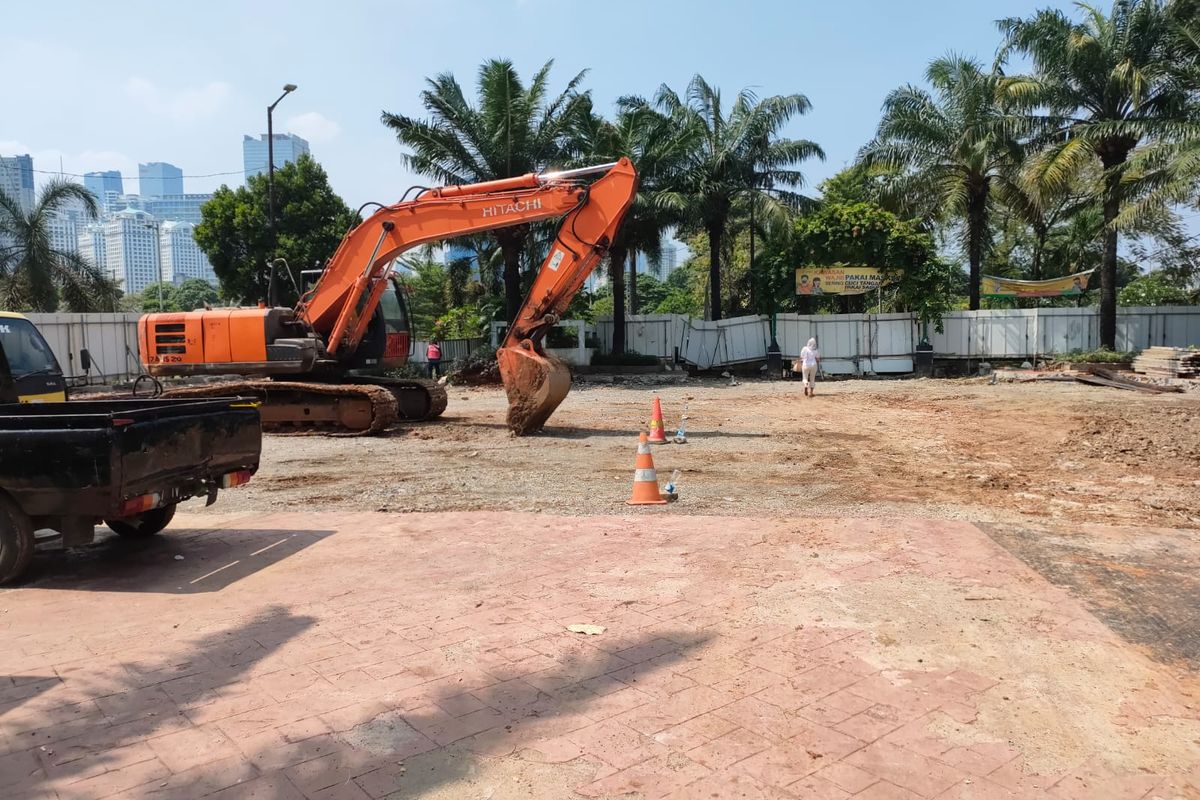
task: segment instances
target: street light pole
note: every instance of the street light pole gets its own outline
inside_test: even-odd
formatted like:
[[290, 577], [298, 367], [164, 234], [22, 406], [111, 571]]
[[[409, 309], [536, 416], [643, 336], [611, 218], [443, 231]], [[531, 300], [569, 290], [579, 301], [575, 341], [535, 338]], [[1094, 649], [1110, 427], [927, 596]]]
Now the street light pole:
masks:
[[274, 193], [273, 133], [273, 112], [276, 106], [289, 94], [297, 89], [296, 84], [284, 84], [283, 92], [278, 99], [267, 107], [268, 137], [268, 163], [267, 167], [268, 179], [268, 227], [270, 234], [270, 244], [273, 256], [276, 243]]
[[156, 262], [158, 278], [157, 284], [158, 306], [158, 311], [162, 312], [164, 308], [163, 285], [163, 270], [161, 244], [161, 228], [157, 222], [142, 222], [143, 226], [149, 230], [154, 234], [155, 242]]

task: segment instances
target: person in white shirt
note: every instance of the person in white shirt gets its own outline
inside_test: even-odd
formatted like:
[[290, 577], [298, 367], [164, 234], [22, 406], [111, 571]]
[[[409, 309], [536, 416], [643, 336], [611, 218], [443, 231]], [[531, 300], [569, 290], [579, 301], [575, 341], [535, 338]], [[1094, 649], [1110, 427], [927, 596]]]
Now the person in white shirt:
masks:
[[810, 397], [815, 395], [815, 385], [817, 369], [820, 357], [815, 338], [810, 338], [805, 346], [801, 351], [799, 358], [805, 395]]

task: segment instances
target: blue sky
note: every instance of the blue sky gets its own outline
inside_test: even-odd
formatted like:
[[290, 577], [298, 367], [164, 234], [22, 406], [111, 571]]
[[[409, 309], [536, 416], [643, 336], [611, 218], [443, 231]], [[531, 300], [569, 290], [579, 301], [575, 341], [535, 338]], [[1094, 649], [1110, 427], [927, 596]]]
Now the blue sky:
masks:
[[[991, 61], [998, 41], [994, 19], [1067, 3], [1029, 0], [925, 0], [909, 3], [865, 0], [719, 3], [708, 0], [610, 0], [605, 4], [575, 0], [442, 0], [339, 3], [211, 0], [204, 2], [9, 2], [0, 38], [0, 154], [32, 152], [36, 169], [75, 172], [114, 168], [135, 176], [138, 162], [167, 160], [193, 175], [241, 170], [241, 135], [265, 132], [265, 109], [286, 81], [300, 86], [276, 111], [276, 130], [293, 131], [310, 139], [314, 156], [328, 169], [334, 187], [351, 204], [394, 201], [415, 181], [401, 164], [401, 148], [379, 121], [380, 110], [422, 115], [418, 94], [426, 76], [449, 70], [468, 86], [485, 58], [510, 57], [525, 76], [553, 57], [555, 88], [583, 68], [599, 110], [623, 94], [651, 94], [663, 82], [681, 90], [696, 71], [731, 95], [747, 85], [762, 95], [800, 91], [810, 98], [814, 110], [794, 123], [788, 135], [813, 139], [823, 146], [829, 159], [804, 167], [813, 185], [848, 163], [873, 132], [885, 93], [904, 82], [920, 82], [927, 61], [952, 50]], [[210, 191], [222, 182], [240, 183], [240, 175], [187, 180], [187, 191]]]

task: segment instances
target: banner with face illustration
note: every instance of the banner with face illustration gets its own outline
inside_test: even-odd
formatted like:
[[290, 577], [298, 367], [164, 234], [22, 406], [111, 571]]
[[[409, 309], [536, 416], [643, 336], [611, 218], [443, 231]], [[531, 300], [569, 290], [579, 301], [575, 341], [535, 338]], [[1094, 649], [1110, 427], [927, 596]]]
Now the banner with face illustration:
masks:
[[804, 267], [796, 269], [796, 294], [801, 295], [851, 295], [862, 294], [876, 289], [882, 284], [882, 274], [877, 268], [867, 267]]

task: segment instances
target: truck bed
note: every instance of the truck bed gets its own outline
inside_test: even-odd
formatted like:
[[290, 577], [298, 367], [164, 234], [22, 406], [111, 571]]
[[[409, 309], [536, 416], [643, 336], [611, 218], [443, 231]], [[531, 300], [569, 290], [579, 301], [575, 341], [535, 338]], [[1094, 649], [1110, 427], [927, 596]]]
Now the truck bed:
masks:
[[261, 447], [261, 431], [258, 410], [253, 402], [237, 398], [194, 400], [101, 400], [0, 406], [0, 488], [15, 500], [30, 517], [77, 516], [112, 517], [127, 498], [153, 493], [161, 493], [164, 504], [206, 493], [221, 476], [233, 472], [257, 469]]

